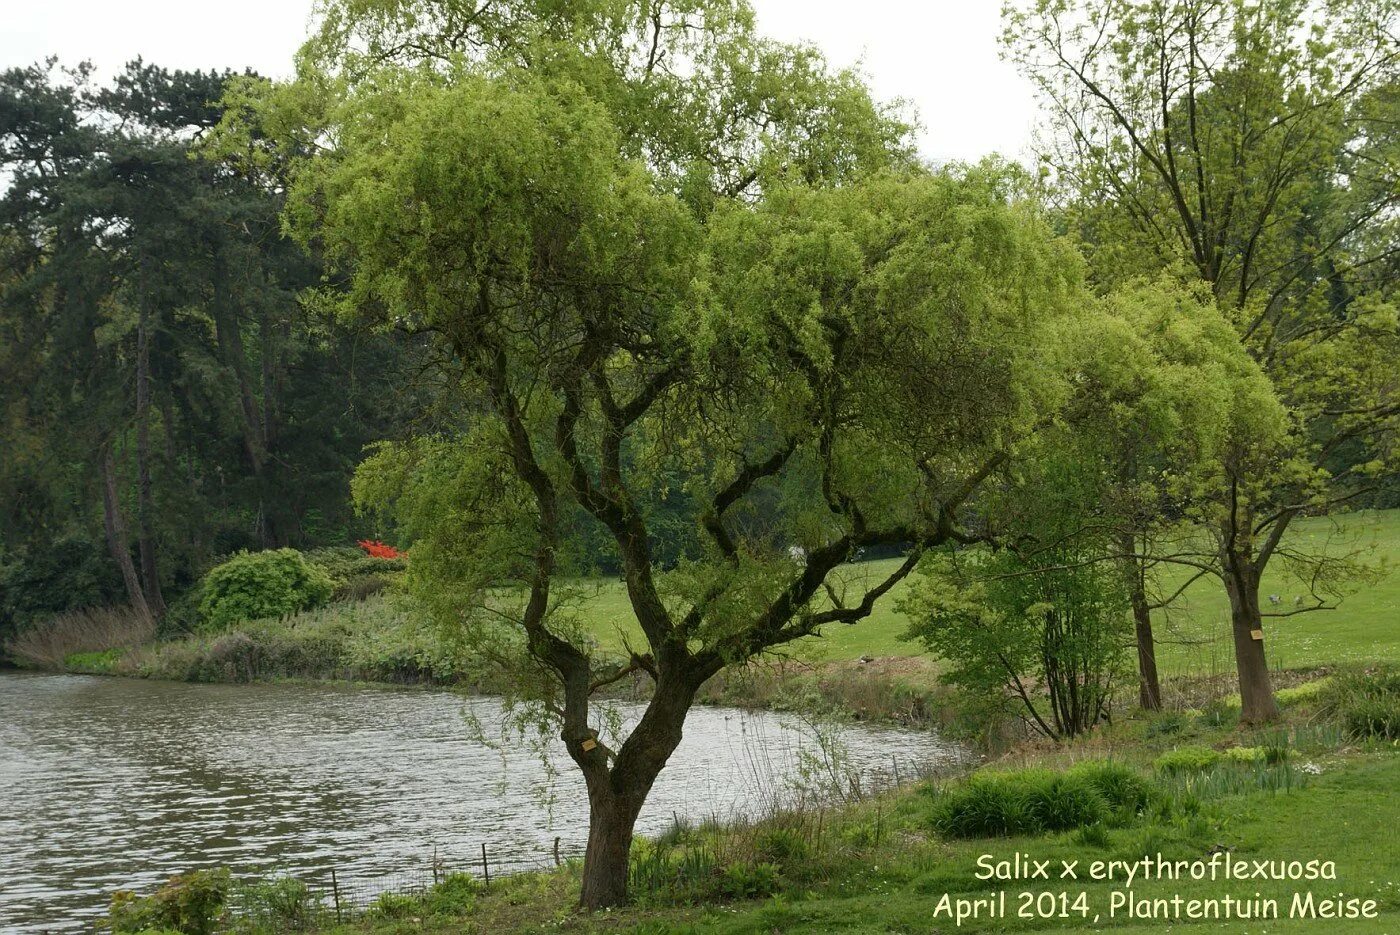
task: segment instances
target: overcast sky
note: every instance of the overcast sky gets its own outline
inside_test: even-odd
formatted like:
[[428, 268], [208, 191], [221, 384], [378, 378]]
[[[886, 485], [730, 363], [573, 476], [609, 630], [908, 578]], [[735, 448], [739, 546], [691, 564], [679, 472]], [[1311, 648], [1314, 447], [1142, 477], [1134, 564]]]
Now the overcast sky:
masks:
[[[994, 151], [1015, 158], [1024, 157], [1036, 111], [1030, 87], [998, 54], [999, 4], [996, 0], [862, 0], [858, 3], [809, 0], [754, 0], [762, 32], [780, 39], [813, 41], [838, 65], [862, 63], [879, 98], [901, 97], [913, 103], [923, 124], [921, 143], [925, 155], [936, 160], [975, 159]], [[24, 65], [55, 53], [67, 64], [88, 58], [106, 75], [137, 55], [168, 68], [253, 68], [267, 75], [289, 75], [292, 55], [307, 30], [312, 0], [245, 0], [235, 5], [187, 0], [32, 0], [8, 5], [0, 31], [0, 67]]]

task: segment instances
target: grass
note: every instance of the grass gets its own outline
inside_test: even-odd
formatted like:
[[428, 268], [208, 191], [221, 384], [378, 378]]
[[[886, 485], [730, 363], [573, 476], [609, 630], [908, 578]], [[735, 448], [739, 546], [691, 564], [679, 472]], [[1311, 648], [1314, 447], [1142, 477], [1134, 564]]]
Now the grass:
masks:
[[[1334, 610], [1309, 612], [1265, 622], [1271, 665], [1290, 668], [1342, 662], [1400, 661], [1400, 574], [1386, 574], [1379, 582], [1361, 587]], [[1165, 676], [1233, 670], [1228, 601], [1219, 580], [1205, 577], [1192, 584], [1168, 612], [1158, 612], [1159, 666]], [[894, 608], [909, 585], [903, 581], [878, 603], [870, 617], [854, 625], [828, 625], [820, 634], [794, 643], [788, 652], [796, 659], [812, 663], [848, 661], [863, 657], [911, 656], [923, 652], [919, 644], [900, 639], [908, 623]], [[1364, 511], [1324, 518], [1308, 518], [1295, 522], [1285, 543], [1301, 548], [1363, 549], [1367, 562], [1394, 568], [1400, 564], [1400, 510]], [[641, 636], [633, 621], [621, 583], [603, 582], [585, 599], [580, 614], [602, 646], [620, 649], [626, 640], [637, 646]], [[1279, 610], [1290, 610], [1294, 597], [1308, 593], [1303, 583], [1289, 574], [1282, 561], [1275, 560], [1263, 582], [1260, 594], [1269, 611], [1268, 594], [1280, 595]], [[844, 581], [853, 594], [887, 576], [899, 563], [898, 558], [859, 563], [842, 569]], [[1170, 568], [1161, 585], [1168, 594], [1189, 579], [1190, 569]]]

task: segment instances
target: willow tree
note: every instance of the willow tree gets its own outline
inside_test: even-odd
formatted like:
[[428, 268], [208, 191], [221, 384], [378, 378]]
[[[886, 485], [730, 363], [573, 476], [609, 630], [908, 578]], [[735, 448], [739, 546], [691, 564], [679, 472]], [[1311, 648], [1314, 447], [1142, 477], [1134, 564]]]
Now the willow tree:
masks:
[[[1027, 208], [1009, 203], [996, 172], [934, 177], [905, 170], [832, 184], [831, 173], [801, 171], [800, 147], [773, 138], [774, 150], [747, 153], [757, 184], [696, 197], [654, 153], [640, 151], [628, 113], [595, 98], [578, 72], [457, 58], [429, 69], [384, 65], [363, 74], [324, 110], [327, 147], [295, 171], [288, 221], [344, 273], [344, 289], [323, 296], [349, 313], [431, 336], [463, 417], [457, 431], [380, 448], [356, 480], [361, 500], [393, 508], [412, 544], [415, 585], [444, 621], [511, 668], [523, 698], [551, 716], [588, 789], [590, 820], [581, 903], [596, 908], [625, 900], [632, 829], [652, 785], [677, 745], [697, 689], [722, 668], [867, 614], [931, 545], [966, 537], [959, 511], [1068, 389], [1058, 370], [1054, 324], [1078, 315], [1078, 264]], [[639, 636], [622, 659], [598, 650], [574, 618], [560, 574], [573, 510], [607, 531]], [[659, 484], [686, 475], [699, 558], [661, 569], [646, 504]], [[633, 672], [653, 683], [643, 715], [624, 738], [605, 730], [595, 693]], [[903, 547], [908, 556], [884, 579], [854, 592], [842, 586], [839, 567], [874, 543]]]
[[[1230, 317], [1242, 346], [1259, 362], [1288, 409], [1293, 431], [1282, 443], [1267, 447], [1239, 438], [1220, 452], [1214, 485], [1202, 489], [1185, 514], [1213, 535], [1207, 549], [1181, 541], [1159, 556], [1219, 579], [1228, 595], [1244, 721], [1266, 720], [1277, 716], [1266, 663], [1263, 618], [1334, 606], [1342, 580], [1357, 567], [1351, 562], [1293, 545], [1286, 536], [1295, 517], [1325, 511], [1365, 494], [1395, 454], [1397, 337], [1394, 286], [1399, 254], [1393, 219], [1400, 195], [1393, 127], [1397, 70], [1397, 6], [1388, 0], [1342, 3], [1309, 0], [1257, 3], [1246, 0], [1037, 0], [1009, 10], [1007, 39], [1011, 55], [1042, 91], [1051, 123], [1042, 153], [1064, 188], [1067, 212], [1087, 247], [1095, 280], [1110, 289], [1126, 277], [1165, 270], [1206, 285]], [[1281, 557], [1311, 587], [1309, 597], [1277, 611], [1260, 609], [1260, 581], [1271, 562]]]

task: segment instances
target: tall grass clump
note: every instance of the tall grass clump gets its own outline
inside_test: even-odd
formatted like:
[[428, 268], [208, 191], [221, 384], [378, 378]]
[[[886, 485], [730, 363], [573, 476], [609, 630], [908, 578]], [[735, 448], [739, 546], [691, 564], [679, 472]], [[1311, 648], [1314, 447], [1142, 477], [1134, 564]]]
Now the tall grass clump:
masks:
[[5, 652], [22, 665], [35, 668], [57, 670], [63, 668], [69, 656], [82, 653], [101, 653], [146, 642], [155, 637], [155, 625], [152, 620], [124, 606], [77, 610], [63, 613], [45, 622], [34, 623], [22, 630], [4, 645]]
[[1400, 667], [1386, 667], [1365, 672], [1352, 672], [1337, 675], [1323, 691], [1320, 704], [1321, 710], [1336, 720], [1354, 740], [1372, 739], [1393, 740], [1400, 739]]
[[1137, 803], [1139, 794], [1127, 777], [1104, 765], [1098, 768], [1086, 767], [1064, 773], [1035, 769], [1006, 773], [976, 776], [939, 796], [929, 817], [930, 825], [943, 836], [953, 838], [993, 837], [1067, 830], [1103, 822], [1116, 807], [1132, 807], [1118, 803]]

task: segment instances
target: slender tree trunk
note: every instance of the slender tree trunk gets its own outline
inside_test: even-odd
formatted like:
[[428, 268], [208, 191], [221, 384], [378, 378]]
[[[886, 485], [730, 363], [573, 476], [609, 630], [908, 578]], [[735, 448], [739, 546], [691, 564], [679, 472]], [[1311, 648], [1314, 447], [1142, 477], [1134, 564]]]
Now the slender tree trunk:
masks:
[[125, 521], [122, 515], [118, 495], [114, 458], [110, 443], [103, 446], [101, 467], [104, 511], [104, 525], [110, 554], [120, 570], [131, 606], [138, 613], [149, 620], [153, 618], [128, 548], [128, 536]]
[[[1161, 709], [1161, 691], [1155, 655], [1155, 639], [1152, 626], [1150, 605], [1147, 599], [1142, 562], [1134, 558], [1124, 559], [1130, 603], [1134, 620], [1139, 676], [1139, 705], [1145, 710], [1156, 711]], [[1122, 537], [1121, 548], [1126, 555], [1137, 554], [1137, 534], [1129, 533]]]
[[153, 529], [154, 511], [152, 492], [150, 438], [151, 385], [150, 372], [150, 329], [148, 316], [143, 303], [139, 316], [137, 338], [136, 419], [136, 452], [138, 479], [138, 544], [142, 577], [149, 612], [158, 618], [165, 614], [165, 605], [161, 591], [156, 547]]
[[1278, 719], [1279, 710], [1272, 691], [1271, 680], [1265, 655], [1259, 597], [1259, 577], [1250, 560], [1240, 555], [1227, 555], [1224, 565], [1226, 587], [1231, 606], [1232, 629], [1241, 703], [1241, 720], [1246, 723], [1260, 723]]
[[1155, 654], [1155, 640], [1152, 627], [1150, 608], [1139, 579], [1130, 589], [1130, 597], [1134, 620], [1139, 673], [1139, 704], [1144, 710], [1155, 711], [1162, 709], [1161, 692]]

